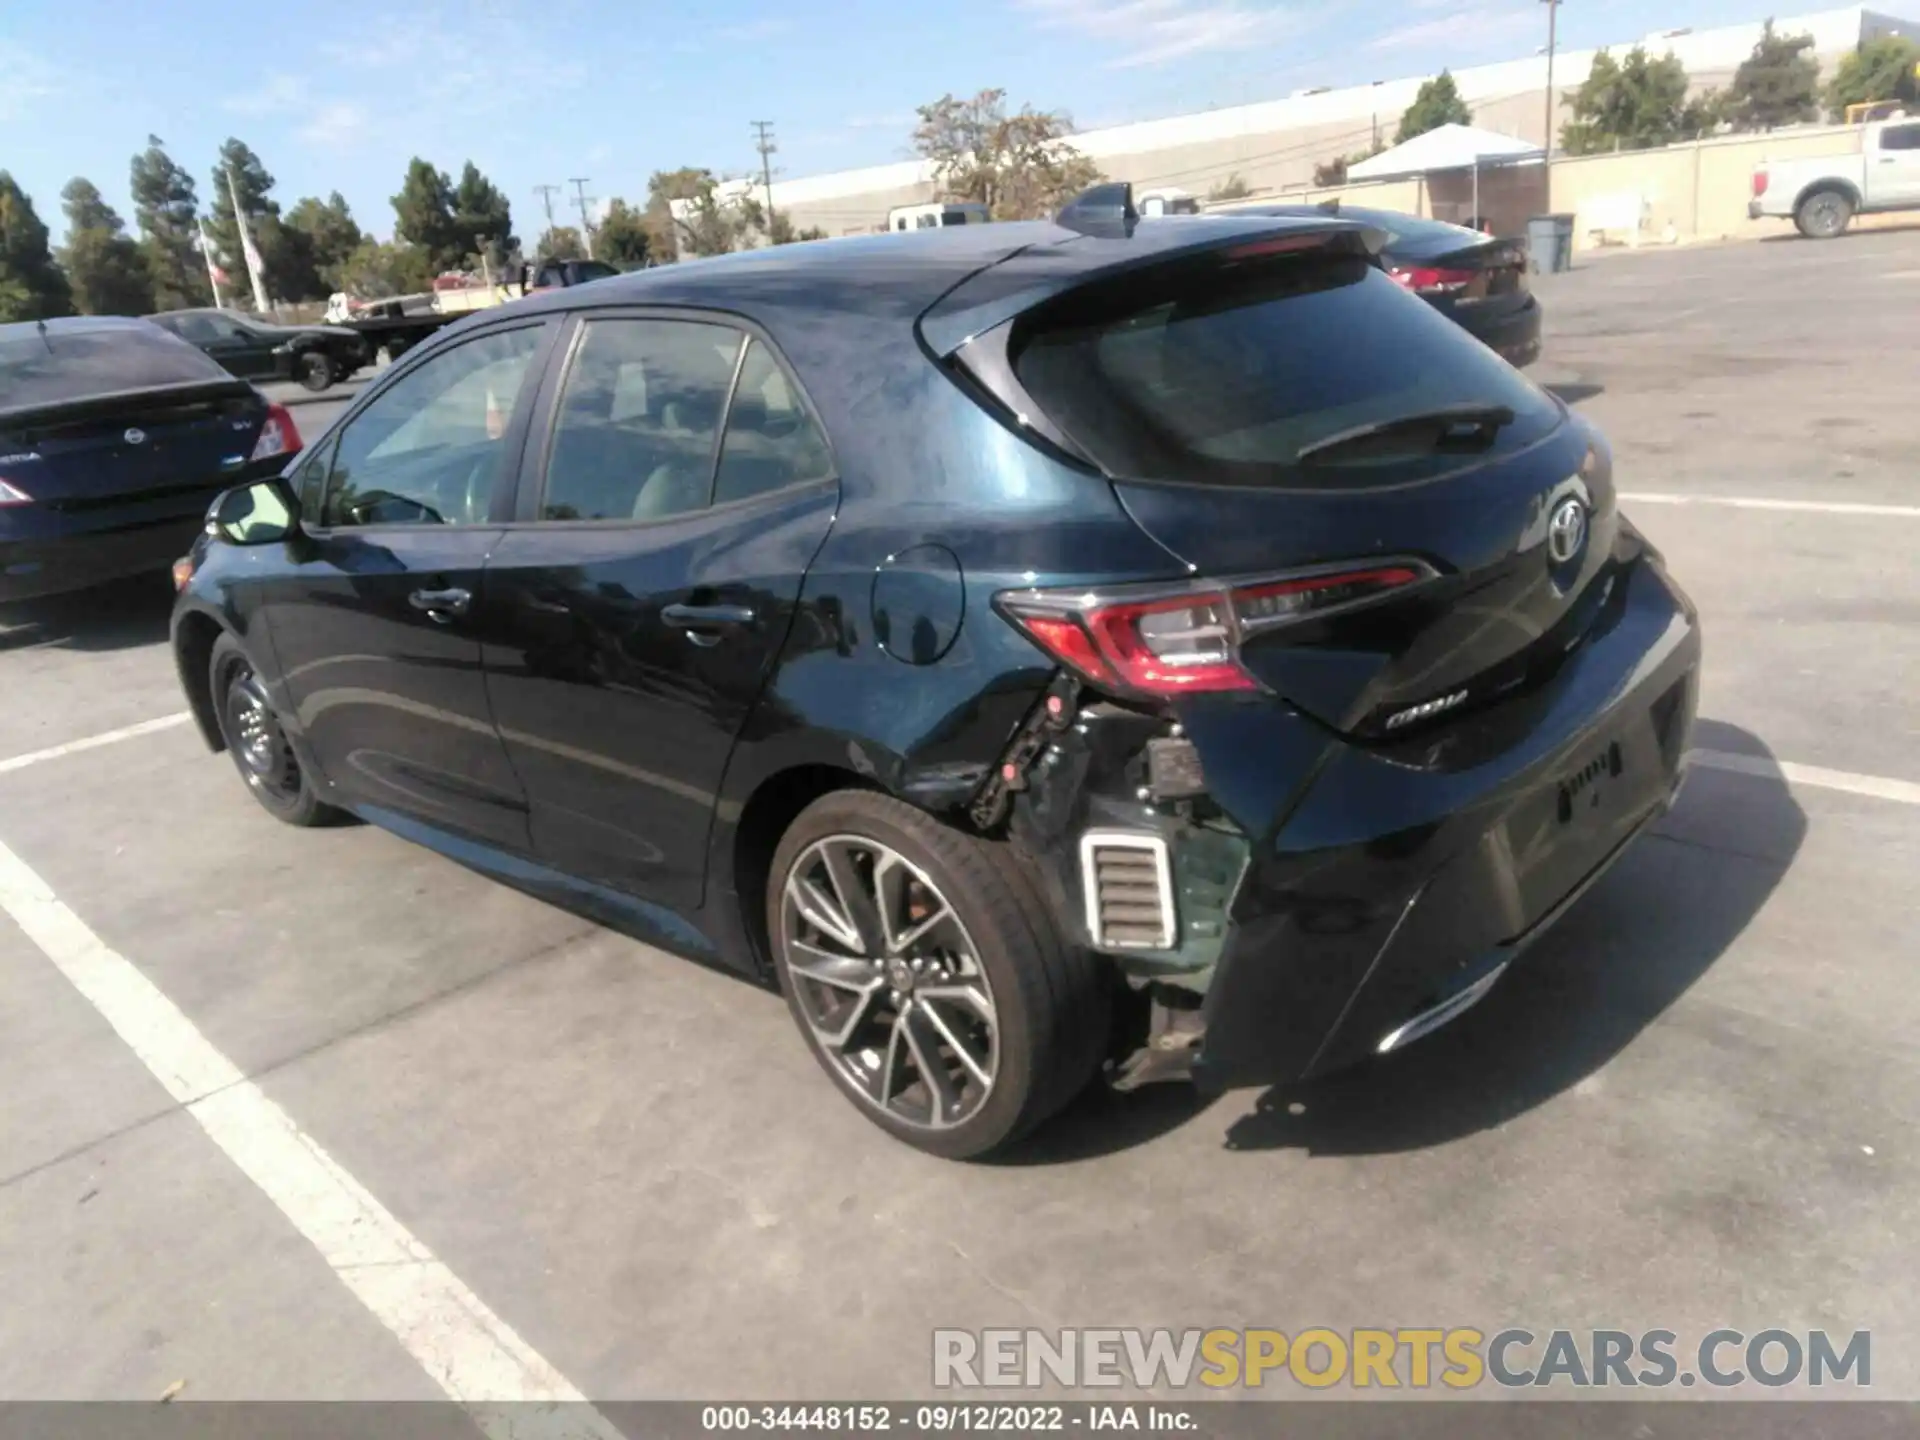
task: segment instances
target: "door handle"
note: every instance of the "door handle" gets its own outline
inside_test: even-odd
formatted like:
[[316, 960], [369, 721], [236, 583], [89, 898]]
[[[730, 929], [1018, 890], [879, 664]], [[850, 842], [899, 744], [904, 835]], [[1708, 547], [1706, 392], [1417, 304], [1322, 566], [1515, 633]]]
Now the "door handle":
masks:
[[420, 589], [409, 594], [409, 603], [414, 608], [425, 612], [430, 619], [442, 624], [449, 623], [453, 617], [468, 613], [472, 598], [470, 591], [458, 587], [443, 589]]
[[661, 617], [667, 625], [692, 630], [709, 630], [724, 626], [738, 626], [752, 624], [756, 614], [751, 607], [736, 605], [696, 605], [670, 604], [662, 608]]

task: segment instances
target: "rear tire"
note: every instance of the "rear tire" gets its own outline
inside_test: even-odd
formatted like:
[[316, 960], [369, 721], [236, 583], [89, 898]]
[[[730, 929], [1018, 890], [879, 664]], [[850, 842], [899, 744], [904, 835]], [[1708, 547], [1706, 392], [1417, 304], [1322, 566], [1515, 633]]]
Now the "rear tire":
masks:
[[1828, 189], [1816, 191], [1804, 197], [1796, 208], [1794, 223], [1804, 237], [1814, 239], [1833, 239], [1846, 231], [1854, 214], [1854, 204], [1844, 192]]
[[228, 751], [250, 793], [267, 812], [287, 824], [305, 828], [340, 823], [348, 818], [347, 813], [320, 800], [312, 778], [302, 767], [273, 709], [251, 660], [234, 636], [223, 633], [212, 646], [209, 661], [210, 694]]
[[313, 392], [322, 392], [334, 384], [335, 372], [331, 358], [322, 351], [308, 351], [296, 357], [295, 366], [297, 378], [304, 388]]
[[775, 852], [766, 894], [768, 934], [783, 995], [817, 1062], [870, 1120], [911, 1146], [951, 1159], [978, 1159], [1017, 1140], [1073, 1101], [1098, 1071], [1112, 1023], [1111, 973], [1094, 956], [1070, 942], [1009, 845], [960, 832], [891, 797], [864, 791], [838, 791], [813, 802], [792, 824]]

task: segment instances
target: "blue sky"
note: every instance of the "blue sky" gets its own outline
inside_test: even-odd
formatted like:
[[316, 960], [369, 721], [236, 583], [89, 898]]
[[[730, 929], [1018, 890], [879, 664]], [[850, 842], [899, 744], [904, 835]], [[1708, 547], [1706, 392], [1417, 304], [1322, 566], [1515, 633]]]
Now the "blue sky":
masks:
[[[1269, 3], [1265, 0], [977, 0], [936, 5], [868, 0], [710, 0], [698, 8], [577, 0], [232, 5], [198, 0], [6, 0], [0, 31], [0, 167], [12, 170], [58, 235], [60, 189], [71, 176], [85, 174], [128, 219], [127, 160], [155, 132], [195, 175], [204, 205], [218, 144], [238, 135], [264, 158], [284, 209], [304, 194], [341, 190], [364, 227], [390, 234], [390, 197], [415, 153], [454, 173], [471, 156], [510, 197], [519, 235], [530, 240], [544, 224], [533, 186], [590, 176], [589, 195], [642, 198], [651, 171], [691, 163], [731, 175], [757, 168], [749, 121], [776, 121], [778, 171], [795, 176], [907, 157], [915, 106], [945, 94], [1003, 86], [1013, 102], [1068, 110], [1082, 128], [1282, 96], [1302, 87], [1358, 83], [1531, 54], [1545, 39], [1541, 0], [1398, 0], [1393, 3]], [[1559, 12], [1563, 46], [1626, 42], [1657, 28], [1754, 20], [1766, 11], [1748, 0], [1573, 0]]]

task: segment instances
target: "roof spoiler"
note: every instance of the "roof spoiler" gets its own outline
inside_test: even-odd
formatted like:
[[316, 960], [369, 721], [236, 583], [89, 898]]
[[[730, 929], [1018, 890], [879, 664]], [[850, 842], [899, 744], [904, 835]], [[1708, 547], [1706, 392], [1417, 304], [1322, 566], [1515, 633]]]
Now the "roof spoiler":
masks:
[[1111, 182], [1090, 187], [1071, 201], [1055, 216], [1055, 223], [1063, 228], [1094, 238], [1126, 239], [1131, 237], [1140, 218], [1134, 203], [1132, 184], [1126, 182]]

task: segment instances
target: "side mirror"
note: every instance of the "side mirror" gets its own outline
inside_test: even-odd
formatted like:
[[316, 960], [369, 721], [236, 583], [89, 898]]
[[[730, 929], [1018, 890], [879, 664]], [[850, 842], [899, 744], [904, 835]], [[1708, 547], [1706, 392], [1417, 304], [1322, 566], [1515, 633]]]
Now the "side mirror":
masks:
[[208, 527], [229, 543], [237, 545], [259, 545], [287, 540], [299, 532], [299, 502], [284, 480], [276, 477], [227, 490], [216, 499], [208, 515]]

